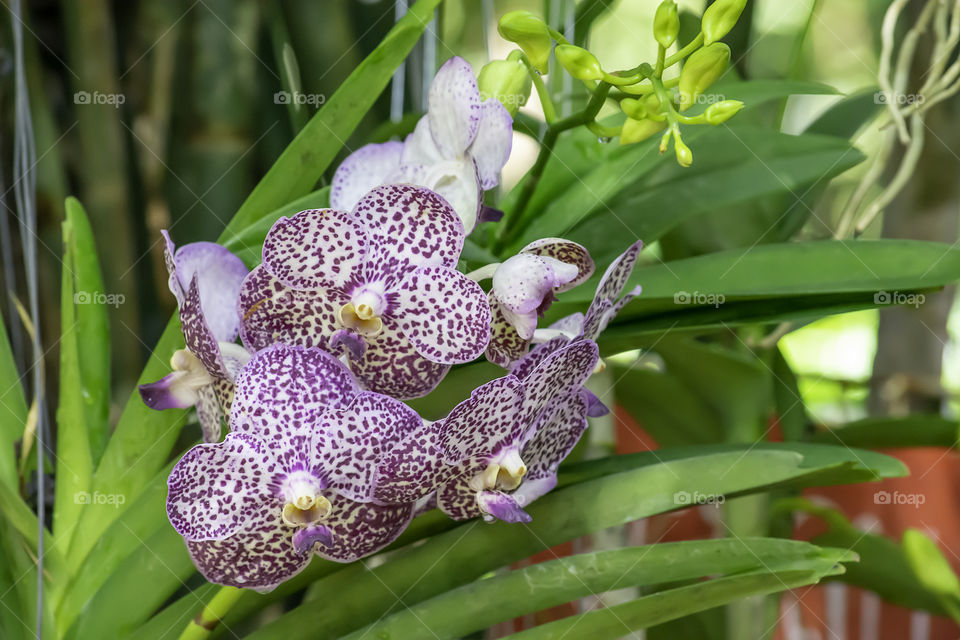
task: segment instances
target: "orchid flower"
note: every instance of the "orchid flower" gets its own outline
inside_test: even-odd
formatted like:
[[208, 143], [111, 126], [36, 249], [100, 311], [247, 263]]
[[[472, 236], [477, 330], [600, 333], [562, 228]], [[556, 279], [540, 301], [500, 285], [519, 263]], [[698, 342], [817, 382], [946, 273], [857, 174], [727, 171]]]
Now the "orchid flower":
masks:
[[277, 342], [306, 346], [318, 346], [343, 357], [367, 389], [399, 398], [424, 396], [438, 384], [452, 364], [471, 361], [485, 351], [490, 335], [490, 309], [478, 284], [455, 269], [464, 240], [463, 225], [447, 202], [428, 189], [407, 185], [386, 185], [375, 189], [362, 198], [351, 213], [331, 209], [302, 211], [291, 218], [281, 218], [269, 232], [263, 246], [263, 262], [244, 279], [239, 301], [243, 320], [240, 335], [247, 348], [256, 351]]
[[337, 562], [351, 562], [380, 550], [399, 536], [412, 517], [415, 504], [378, 505], [371, 503], [376, 480], [375, 465], [387, 446], [421, 426], [419, 415], [398, 400], [359, 389], [353, 376], [340, 361], [320, 349], [277, 345], [257, 353], [238, 375], [230, 432], [222, 443], [196, 445], [176, 464], [168, 480], [167, 512], [173, 527], [183, 536], [194, 563], [209, 582], [267, 591], [301, 571], [315, 554]]
[[586, 405], [578, 390], [597, 364], [598, 352], [596, 344], [582, 339], [551, 353], [521, 378], [511, 374], [494, 380], [476, 389], [469, 399], [456, 406], [446, 418], [413, 431], [381, 458], [378, 467], [384, 479], [376, 484], [375, 499], [386, 502], [407, 500], [435, 486], [437, 507], [454, 519], [461, 520], [481, 516], [488, 520], [499, 519], [508, 522], [528, 522], [531, 518], [522, 508], [556, 486], [556, 468], [576, 443], [586, 427]]
[[547, 311], [557, 294], [570, 290], [589, 279], [595, 267], [588, 251], [577, 243], [557, 238], [545, 238], [529, 244], [516, 255], [497, 265], [491, 265], [470, 275], [475, 278], [482, 278], [492, 270], [492, 285], [489, 295], [492, 316], [491, 341], [486, 352], [488, 360], [507, 369], [525, 354], [537, 328], [538, 317]]
[[440, 68], [430, 87], [427, 113], [403, 143], [393, 142], [366, 145], [349, 156], [336, 171], [331, 186], [331, 207], [344, 210], [352, 209], [364, 194], [379, 184], [412, 183], [429, 188], [446, 199], [461, 218], [467, 235], [482, 218], [483, 192], [499, 184], [499, 173], [509, 157], [512, 143], [512, 118], [506, 108], [494, 97], [482, 100], [472, 68], [463, 58], [453, 57]]
[[140, 385], [139, 390], [145, 404], [154, 409], [196, 407], [205, 442], [214, 442], [220, 439], [222, 423], [226, 421], [232, 400], [235, 375], [251, 356], [244, 348], [234, 343], [238, 335], [240, 324], [237, 302], [241, 284], [248, 271], [240, 259], [221, 246], [207, 242], [192, 243], [176, 249], [168, 233], [162, 231], [165, 242], [164, 257], [169, 276], [168, 284], [178, 303], [179, 315], [187, 349], [176, 350], [171, 359], [172, 373], [156, 382]]

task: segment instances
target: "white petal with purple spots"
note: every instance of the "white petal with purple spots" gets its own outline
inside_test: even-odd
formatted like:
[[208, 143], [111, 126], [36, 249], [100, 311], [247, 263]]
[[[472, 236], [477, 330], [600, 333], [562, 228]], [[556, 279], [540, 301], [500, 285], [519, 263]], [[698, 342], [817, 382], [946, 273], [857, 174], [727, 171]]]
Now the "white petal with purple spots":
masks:
[[460, 57], [453, 57], [442, 65], [431, 84], [428, 101], [428, 114], [431, 133], [437, 146], [446, 157], [456, 157], [464, 153], [476, 137], [479, 126], [481, 113], [480, 98], [477, 82], [470, 64]]
[[337, 169], [331, 182], [330, 201], [331, 208], [347, 211], [351, 210], [364, 195], [375, 187], [386, 182], [388, 178], [400, 165], [404, 144], [397, 141], [385, 142], [387, 143], [365, 145], [349, 155]]

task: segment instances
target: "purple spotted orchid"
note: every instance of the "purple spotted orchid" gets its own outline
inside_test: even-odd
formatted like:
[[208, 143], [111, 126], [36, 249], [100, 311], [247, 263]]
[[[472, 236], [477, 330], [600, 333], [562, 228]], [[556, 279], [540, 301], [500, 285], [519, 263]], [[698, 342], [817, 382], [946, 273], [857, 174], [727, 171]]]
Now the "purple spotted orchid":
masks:
[[483, 192], [499, 184], [499, 173], [509, 157], [512, 143], [512, 118], [506, 108], [495, 98], [482, 100], [472, 68], [463, 58], [453, 57], [440, 68], [430, 87], [427, 113], [405, 141], [366, 145], [349, 156], [336, 171], [331, 187], [331, 207], [348, 211], [370, 190], [380, 184], [411, 183], [427, 187], [443, 196], [460, 216], [467, 235], [483, 218]]
[[343, 357], [367, 389], [402, 399], [425, 395], [439, 383], [451, 365], [471, 361], [484, 352], [490, 336], [490, 309], [478, 284], [455, 269], [464, 240], [463, 223], [444, 199], [427, 189], [410, 185], [380, 186], [364, 196], [350, 213], [333, 209], [303, 211], [290, 218], [281, 218], [269, 232], [263, 246], [263, 262], [244, 280], [239, 300], [242, 316], [241, 339], [248, 349], [259, 350], [277, 342], [306, 346], [318, 346]]
[[492, 314], [491, 341], [485, 354], [491, 362], [507, 368], [523, 356], [535, 334], [539, 317], [543, 315], [555, 299], [556, 294], [567, 291], [583, 283], [592, 276], [595, 267], [588, 251], [577, 243], [557, 238], [545, 238], [529, 244], [516, 255], [497, 265], [490, 265], [470, 275], [475, 278], [482, 278], [492, 273], [492, 286], [488, 296]]
[[250, 354], [242, 347], [234, 343], [239, 333], [240, 321], [237, 305], [241, 283], [248, 272], [242, 261], [223, 247], [210, 242], [197, 242], [176, 249], [168, 233], [163, 231], [165, 261], [169, 275], [169, 287], [178, 302], [180, 320], [187, 348], [176, 351], [171, 358], [172, 373], [156, 382], [140, 385], [139, 390], [144, 402], [153, 409], [184, 408], [195, 406], [206, 443], [219, 440], [222, 427], [228, 416], [233, 396], [234, 379], [242, 366], [249, 360]]
[[172, 525], [184, 538], [196, 566], [210, 582], [267, 591], [301, 571], [315, 554], [337, 562], [351, 562], [380, 550], [400, 534], [413, 516], [414, 503], [382, 505], [372, 503], [376, 481], [376, 463], [388, 445], [421, 427], [420, 417], [400, 401], [359, 389], [354, 378], [340, 361], [320, 349], [277, 345], [257, 353], [238, 375], [229, 433], [223, 442], [195, 446], [176, 464], [168, 480], [167, 512]]
[[521, 369], [521, 377], [512, 373], [481, 386], [445, 418], [414, 431], [381, 458], [378, 469], [385, 478], [375, 489], [375, 499], [386, 502], [409, 500], [431, 487], [436, 487], [436, 505], [453, 519], [460, 520], [481, 516], [488, 520], [498, 519], [508, 522], [528, 522], [531, 518], [522, 508], [556, 486], [558, 465], [570, 452], [587, 426], [586, 418], [587, 406], [581, 391], [582, 384], [593, 371], [598, 359], [597, 344], [588, 340], [580, 340], [555, 351], [532, 367]]

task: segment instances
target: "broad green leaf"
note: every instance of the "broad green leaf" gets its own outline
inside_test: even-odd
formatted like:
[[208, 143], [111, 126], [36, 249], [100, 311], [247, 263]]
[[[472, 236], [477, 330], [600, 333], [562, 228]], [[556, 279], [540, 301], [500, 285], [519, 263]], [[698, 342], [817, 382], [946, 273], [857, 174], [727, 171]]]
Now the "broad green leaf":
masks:
[[908, 562], [917, 578], [929, 592], [938, 597], [944, 608], [956, 622], [960, 623], [960, 580], [936, 542], [917, 529], [907, 529], [902, 536], [902, 546]]
[[67, 550], [81, 513], [91, 501], [90, 488], [95, 462], [101, 453], [109, 433], [110, 350], [106, 298], [91, 227], [81, 204], [74, 198], [68, 198], [65, 203], [66, 217], [63, 226], [64, 258], [62, 266], [59, 400], [57, 410], [57, 461], [53, 529], [56, 545], [63, 552]]
[[806, 585], [816, 584], [824, 577], [841, 573], [844, 567], [828, 559], [805, 563], [797, 563], [795, 568], [769, 572], [765, 571], [753, 572], [737, 576], [719, 578], [643, 597], [630, 602], [558, 620], [507, 637], [519, 640], [559, 640], [563, 638], [588, 638], [598, 640], [622, 638], [636, 631], [677, 618], [753, 596], [775, 593]]
[[857, 92], [845, 97], [832, 105], [820, 115], [807, 127], [806, 132], [834, 136], [845, 138], [851, 138], [866, 124], [874, 117], [884, 111], [885, 106], [876, 99], [878, 87], [871, 87]]
[[[636, 348], [636, 337], [667, 329], [722, 327], [732, 324], [783, 318], [800, 318], [875, 306], [885, 302], [884, 294], [904, 294], [940, 287], [960, 279], [960, 251], [942, 243], [907, 240], [859, 240], [769, 244], [635, 268], [627, 286], [642, 285], [643, 293], [623, 310], [601, 339], [609, 352]], [[564, 295], [551, 311], [552, 318], [580, 309], [592, 297], [594, 286], [588, 283]]]
[[761, 571], [774, 572], [785, 566], [795, 569], [800, 565], [822, 566], [823, 561], [837, 562], [851, 555], [841, 550], [826, 550], [801, 542], [758, 538], [728, 539], [665, 543], [571, 556], [537, 564], [463, 586], [404, 610], [346, 636], [346, 640], [358, 640], [362, 638], [402, 638], [433, 637], [439, 640], [459, 638], [497, 623], [585, 597], [627, 587], [640, 587], [731, 574]]
[[732, 99], [743, 101], [748, 107], [793, 95], [836, 95], [840, 93], [835, 87], [820, 83], [793, 80], [771, 79], [758, 79], [746, 81], [728, 80], [727, 76], [710, 87], [706, 93], [712, 96], [721, 96], [723, 100]]
[[227, 230], [242, 229], [286, 203], [308, 193], [333, 161], [347, 139], [390, 81], [396, 68], [407, 56], [433, 17], [435, 9], [442, 0], [418, 0], [394, 26], [383, 40], [362, 62], [297, 135], [257, 185], [228, 225]]
[[[793, 448], [756, 446], [751, 449], [708, 447], [698, 448], [660, 450], [649, 456], [619, 456], [605, 461], [608, 469], [622, 463], [629, 470], [588, 480], [552, 492], [528, 507], [534, 521], [527, 526], [467, 522], [420, 545], [404, 549], [379, 566], [354, 565], [319, 581], [314, 589], [326, 595], [323, 600], [306, 603], [249, 636], [258, 639], [336, 638], [393, 611], [398, 604], [396, 593], [404, 593], [403, 602], [407, 607], [478, 578], [487, 572], [576, 537], [687, 505], [683, 496], [743, 495], [779, 486], [876, 477], [883, 471], [904, 472], [898, 461], [843, 449], [807, 445]], [[580, 464], [580, 477], [603, 470], [602, 465]], [[678, 458], [657, 462], [656, 455], [673, 453]], [[866, 466], [865, 459], [879, 462], [877, 470]], [[629, 468], [645, 461], [648, 465]]]
[[772, 349], [770, 358], [774, 361], [771, 366], [773, 378], [773, 392], [776, 417], [785, 440], [790, 441], [809, 440], [809, 431], [812, 427], [799, 389], [797, 377], [779, 349]]
[[829, 444], [843, 444], [849, 446], [869, 448], [920, 447], [956, 447], [960, 438], [960, 427], [956, 420], [951, 420], [935, 415], [917, 415], [899, 417], [890, 417], [868, 418], [843, 425], [818, 431], [813, 437], [813, 441]]
[[536, 238], [559, 235], [586, 245], [600, 264], [606, 264], [637, 237], [649, 244], [680, 223], [697, 215], [767, 195], [794, 191], [812, 183], [838, 174], [861, 161], [863, 156], [843, 140], [825, 136], [791, 136], [766, 129], [749, 127], [719, 127], [693, 130], [688, 138], [696, 159], [691, 167], [683, 168], [665, 154], [661, 156], [650, 142], [619, 148], [592, 171], [583, 174], [562, 196], [543, 209], [526, 228], [511, 244], [509, 254]]
[[3, 319], [0, 316], [0, 391], [0, 463], [0, 482], [11, 488], [19, 487], [14, 446], [22, 437], [26, 424], [28, 409], [23, 389], [13, 356]]

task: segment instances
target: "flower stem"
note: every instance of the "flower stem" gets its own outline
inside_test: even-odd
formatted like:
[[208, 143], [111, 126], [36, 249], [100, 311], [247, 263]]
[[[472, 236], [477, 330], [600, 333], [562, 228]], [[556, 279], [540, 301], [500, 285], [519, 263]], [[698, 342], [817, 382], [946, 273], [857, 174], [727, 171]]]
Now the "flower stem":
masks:
[[611, 87], [610, 83], [600, 82], [584, 110], [580, 112], [559, 120], [547, 119], [548, 126], [543, 138], [538, 156], [526, 178], [516, 205], [510, 210], [501, 222], [493, 247], [494, 254], [502, 250], [512, 226], [510, 223], [516, 221], [517, 232], [522, 231], [530, 222], [524, 215], [527, 207], [538, 185], [558, 137], [561, 132], [575, 127], [592, 123], [605, 102]]
[[190, 621], [179, 637], [179, 640], [200, 640], [208, 638], [210, 634], [217, 626], [244, 592], [242, 589], [226, 586], [220, 589], [197, 616]]
[[671, 56], [667, 57], [662, 68], [668, 68], [685, 58], [703, 45], [704, 37], [701, 32], [698, 36], [684, 47]]

